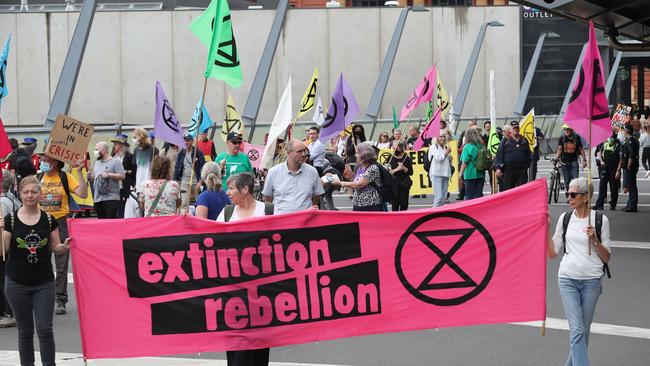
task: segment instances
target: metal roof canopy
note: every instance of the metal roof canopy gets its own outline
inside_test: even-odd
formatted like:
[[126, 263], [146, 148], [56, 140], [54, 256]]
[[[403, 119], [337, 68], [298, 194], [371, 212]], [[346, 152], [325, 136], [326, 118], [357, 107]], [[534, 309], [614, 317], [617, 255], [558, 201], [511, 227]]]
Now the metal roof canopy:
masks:
[[[512, 0], [513, 2], [547, 11], [569, 19], [584, 23], [593, 21], [595, 26], [604, 30], [613, 48], [626, 51], [639, 50], [650, 50], [650, 1], [645, 0], [534, 0]], [[615, 38], [620, 35], [642, 43], [639, 44], [621, 43]]]

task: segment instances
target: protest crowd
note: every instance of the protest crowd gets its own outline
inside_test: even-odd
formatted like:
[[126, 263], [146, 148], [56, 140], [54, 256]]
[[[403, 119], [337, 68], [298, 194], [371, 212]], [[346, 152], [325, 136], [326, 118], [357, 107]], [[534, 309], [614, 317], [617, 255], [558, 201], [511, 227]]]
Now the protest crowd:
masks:
[[[32, 137], [7, 139], [11, 150], [2, 161], [2, 226], [6, 258], [1, 265], [0, 328], [18, 326], [21, 363], [34, 365], [33, 339], [36, 326], [44, 366], [54, 364], [53, 314], [66, 315], [70, 239], [66, 225], [69, 218], [120, 219], [189, 215], [213, 221], [233, 222], [254, 217], [312, 210], [337, 211], [334, 195], [349, 196], [353, 211], [404, 211], [409, 209], [409, 197], [424, 198], [432, 207], [481, 198], [486, 189], [494, 195], [538, 179], [537, 164], [544, 154], [545, 136], [534, 124], [533, 114], [499, 127], [495, 121], [470, 121], [468, 127], [456, 132], [458, 123], [451, 118], [448, 101], [436, 102], [430, 90], [428, 95], [415, 95], [418, 102], [406, 107], [399, 119], [395, 115], [393, 129], [379, 132], [374, 142], [361, 124], [353, 123], [358, 107], [342, 74], [332, 97], [332, 105], [346, 97], [346, 116], [316, 115], [305, 136], [296, 136], [291, 114], [281, 125], [272, 124], [262, 147], [247, 139], [240, 117], [227, 115], [218, 134], [227, 147], [221, 152], [213, 138], [218, 124], [211, 121], [201, 103], [189, 128], [171, 137], [165, 115], [156, 118], [154, 131], [137, 127], [130, 133], [118, 131], [112, 139], [96, 142], [93, 148], [77, 159], [57, 158], [48, 147], [52, 144]], [[650, 173], [650, 145], [648, 115], [638, 114], [620, 124], [612, 123], [611, 136], [595, 148], [595, 159], [599, 173], [599, 194], [592, 208], [590, 182], [578, 177], [581, 169], [587, 169], [586, 137], [579, 135], [569, 123], [562, 126], [563, 133], [549, 158], [559, 161], [565, 195], [574, 213], [567, 229], [560, 218], [547, 246], [549, 257], [556, 257], [563, 247], [571, 253], [578, 247], [593, 245], [593, 251], [580, 260], [563, 262], [560, 268], [560, 288], [567, 312], [574, 316], [584, 310], [588, 313], [582, 332], [571, 329], [570, 354], [576, 365], [586, 358], [586, 338], [599, 292], [602, 262], [609, 261], [609, 221], [601, 213], [607, 203], [615, 211], [621, 186], [629, 197], [624, 212], [637, 212], [638, 192], [636, 178], [640, 166]], [[227, 351], [229, 365], [268, 365], [270, 348], [240, 351]], [[572, 289], [582, 280], [590, 280], [588, 309], [581, 309]], [[410, 115], [419, 103], [429, 104], [425, 124], [413, 123]], [[301, 113], [316, 103], [306, 92]], [[595, 229], [586, 216], [591, 215], [603, 227]], [[435, 80], [435, 66], [424, 76]], [[55, 268], [51, 268], [50, 257], [53, 252]], [[160, 87], [161, 101], [168, 102]], [[28, 255], [17, 249], [28, 249]], [[423, 173], [415, 172], [418, 165]]]

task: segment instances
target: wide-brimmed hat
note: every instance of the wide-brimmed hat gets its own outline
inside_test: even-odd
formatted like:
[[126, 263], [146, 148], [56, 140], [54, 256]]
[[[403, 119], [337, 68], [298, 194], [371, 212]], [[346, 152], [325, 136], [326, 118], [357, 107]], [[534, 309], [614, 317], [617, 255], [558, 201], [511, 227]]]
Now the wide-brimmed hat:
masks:
[[119, 143], [129, 147], [130, 145], [128, 141], [128, 136], [124, 134], [117, 134], [115, 138], [110, 140], [110, 142], [115, 143]]

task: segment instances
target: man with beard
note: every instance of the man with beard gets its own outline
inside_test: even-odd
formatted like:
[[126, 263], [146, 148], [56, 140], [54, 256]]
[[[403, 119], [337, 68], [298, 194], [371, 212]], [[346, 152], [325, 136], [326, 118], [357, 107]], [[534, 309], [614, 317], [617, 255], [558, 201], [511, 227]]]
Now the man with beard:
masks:
[[125, 171], [123, 167], [122, 162], [110, 155], [109, 150], [109, 145], [105, 142], [101, 141], [96, 144], [94, 154], [97, 161], [94, 166], [94, 206], [98, 219], [111, 218], [119, 218], [121, 204], [120, 199], [120, 181], [125, 180]]

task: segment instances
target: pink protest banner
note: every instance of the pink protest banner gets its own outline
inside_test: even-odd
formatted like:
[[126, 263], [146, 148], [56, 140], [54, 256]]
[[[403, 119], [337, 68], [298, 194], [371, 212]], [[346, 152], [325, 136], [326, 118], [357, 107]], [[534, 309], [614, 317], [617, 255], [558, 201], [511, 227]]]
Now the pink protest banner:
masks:
[[310, 211], [256, 218], [227, 224], [186, 216], [161, 217], [119, 220], [70, 220], [73, 266], [84, 358], [118, 358], [270, 347], [389, 332], [495, 323], [545, 320], [547, 206], [545, 181], [539, 180], [503, 193], [434, 209], [388, 213]]
[[264, 150], [264, 145], [257, 145], [251, 144], [247, 142], [242, 141], [242, 150], [244, 154], [246, 154], [250, 161], [253, 168], [258, 169], [261, 161], [261, 154]]
[[436, 85], [437, 77], [436, 65], [434, 64], [427, 72], [416, 88], [409, 97], [400, 114], [400, 120], [404, 120], [408, 119], [410, 113], [421, 103], [430, 101], [433, 95], [433, 92]]
[[[604, 79], [603, 66], [597, 43], [593, 22], [589, 22], [589, 38], [587, 47], [581, 67], [579, 77], [574, 86], [570, 100], [563, 120], [572, 127], [579, 134], [588, 141], [590, 146], [595, 146], [608, 138], [612, 133], [610, 118]], [[591, 123], [591, 132], [588, 128]]]

